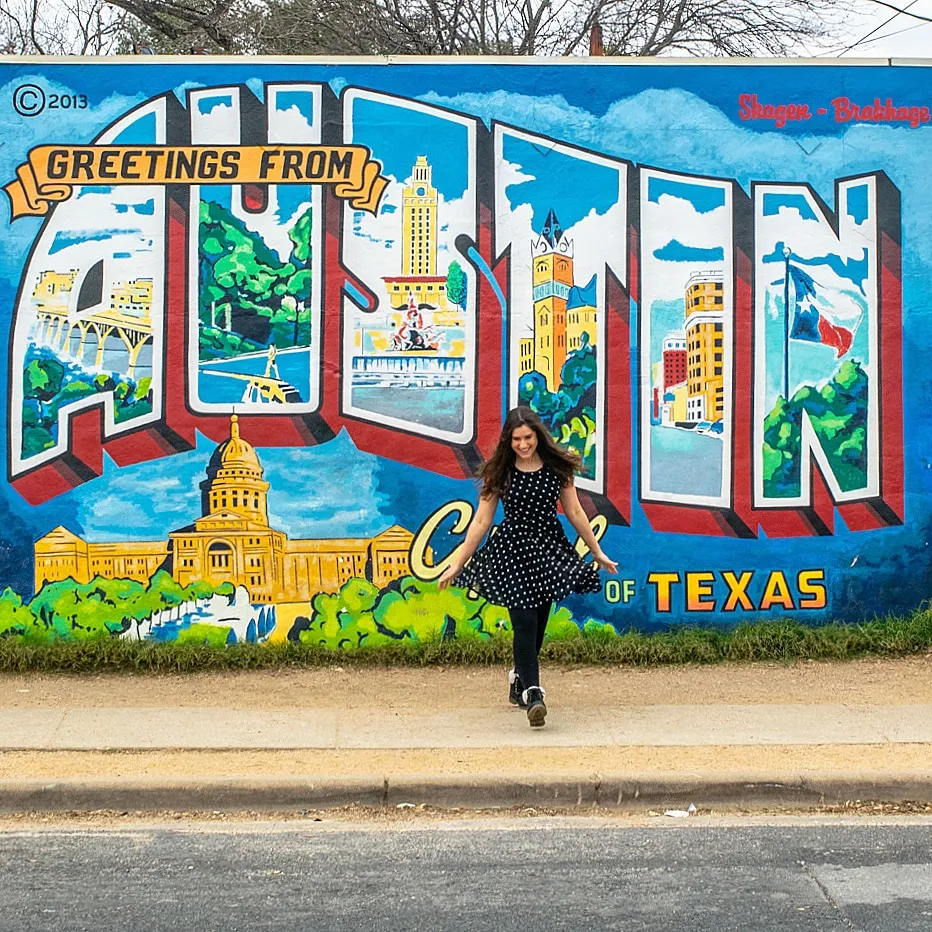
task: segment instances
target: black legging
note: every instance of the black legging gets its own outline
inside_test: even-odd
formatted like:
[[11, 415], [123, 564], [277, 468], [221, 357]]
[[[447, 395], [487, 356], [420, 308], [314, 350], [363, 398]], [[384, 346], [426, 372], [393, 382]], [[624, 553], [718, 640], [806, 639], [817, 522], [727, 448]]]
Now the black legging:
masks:
[[532, 609], [510, 608], [510, 614], [513, 631], [513, 648], [515, 669], [524, 688], [540, 685], [538, 656], [543, 642], [547, 623], [551, 609], [551, 603]]

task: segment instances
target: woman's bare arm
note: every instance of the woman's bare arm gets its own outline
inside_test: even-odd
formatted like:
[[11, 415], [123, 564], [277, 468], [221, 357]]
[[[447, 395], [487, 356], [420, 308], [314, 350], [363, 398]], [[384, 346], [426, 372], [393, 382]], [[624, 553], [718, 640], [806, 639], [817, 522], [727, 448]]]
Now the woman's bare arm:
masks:
[[482, 497], [470, 524], [464, 541], [454, 553], [454, 561], [441, 576], [438, 582], [440, 589], [446, 588], [461, 571], [465, 565], [472, 556], [491, 527], [498, 501], [498, 496]]
[[617, 563], [608, 558], [604, 553], [595, 537], [586, 514], [579, 502], [575, 486], [571, 483], [564, 488], [560, 497], [560, 501], [567, 519], [580, 536], [592, 554], [595, 561], [599, 566], [611, 573], [617, 573]]

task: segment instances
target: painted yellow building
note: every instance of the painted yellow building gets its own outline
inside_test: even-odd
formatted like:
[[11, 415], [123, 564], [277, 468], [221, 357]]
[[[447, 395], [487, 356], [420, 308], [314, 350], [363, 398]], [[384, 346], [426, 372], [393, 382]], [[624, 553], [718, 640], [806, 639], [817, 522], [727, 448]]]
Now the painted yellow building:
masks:
[[268, 486], [255, 449], [240, 436], [237, 416], [231, 416], [230, 437], [216, 448], [207, 466], [207, 479], [201, 483], [202, 515], [191, 524], [168, 534], [168, 542], [89, 543], [61, 526], [36, 542], [34, 549], [36, 591], [46, 582], [69, 578], [84, 584], [96, 576], [108, 578], [129, 578], [145, 582], [160, 569], [168, 570], [181, 586], [202, 580], [216, 586], [226, 582], [247, 588], [252, 603], [307, 601], [319, 591], [335, 591], [352, 577], [367, 578], [380, 587], [409, 573], [409, 549], [414, 536], [405, 529], [394, 525], [374, 538], [322, 539], [293, 539], [269, 526], [267, 504]]
[[72, 269], [66, 272], [48, 270], [41, 272], [32, 296], [32, 301], [35, 306], [45, 309], [63, 309], [67, 310], [71, 293], [78, 274], [78, 270]]
[[[434, 311], [433, 323], [438, 326], [463, 326], [464, 316], [459, 308], [447, 304], [447, 277], [437, 274], [438, 228], [438, 191], [432, 184], [432, 168], [426, 157], [419, 155], [412, 169], [410, 183], [404, 187], [402, 198], [402, 262], [401, 275], [382, 277], [391, 307], [403, 312], [412, 300], [420, 308], [428, 307]], [[392, 315], [392, 325], [398, 327], [401, 322], [401, 315]]]
[[110, 297], [110, 311], [151, 320], [151, 314], [153, 295], [153, 278], [140, 278], [124, 282], [119, 282], [114, 285]]
[[574, 285], [574, 243], [566, 237], [552, 208], [546, 219], [542, 235], [531, 243], [534, 329], [532, 368], [543, 375], [550, 391], [558, 391], [560, 384], [562, 367], [568, 354], [581, 348], [585, 334], [590, 346], [597, 344], [597, 278], [594, 274], [588, 284], [582, 287]]
[[60, 526], [35, 543], [34, 549], [36, 590], [40, 588], [42, 583], [70, 577], [83, 584], [96, 576], [111, 578], [128, 578], [145, 583], [165, 563], [169, 550], [167, 542], [89, 543]]
[[432, 184], [432, 169], [425, 156], [418, 155], [412, 170], [411, 183], [404, 188], [402, 202], [402, 239], [403, 245], [402, 272], [404, 276], [436, 276], [438, 191]]
[[[417, 306], [428, 305], [435, 309], [434, 319], [438, 326], [459, 326], [465, 318], [463, 312], [455, 305], [448, 309], [446, 293], [447, 283], [446, 277], [438, 276], [427, 277], [385, 276], [383, 280], [392, 308], [396, 310], [391, 319], [394, 326], [400, 324], [403, 314], [412, 298]], [[450, 315], [454, 323], [441, 323], [444, 313]]]
[[546, 219], [543, 234], [532, 245], [532, 273], [534, 328], [534, 369], [544, 376], [548, 389], [553, 392], [559, 388], [561, 370], [567, 354], [566, 307], [573, 281], [573, 244], [565, 236], [552, 208]]
[[534, 366], [534, 347], [535, 343], [534, 338], [521, 338], [519, 341], [519, 374], [523, 375], [533, 370]]
[[688, 384], [684, 382], [668, 388], [663, 397], [662, 414], [662, 422], [665, 426], [688, 421]]
[[685, 325], [687, 348], [687, 421], [720, 421], [724, 415], [724, 294], [722, 275], [718, 272], [703, 272], [692, 275], [687, 283], [685, 299]]
[[571, 288], [566, 307], [566, 323], [567, 351], [572, 352], [581, 348], [585, 334], [589, 346], [596, 346], [597, 340], [597, 278], [594, 274], [585, 287], [575, 286]]

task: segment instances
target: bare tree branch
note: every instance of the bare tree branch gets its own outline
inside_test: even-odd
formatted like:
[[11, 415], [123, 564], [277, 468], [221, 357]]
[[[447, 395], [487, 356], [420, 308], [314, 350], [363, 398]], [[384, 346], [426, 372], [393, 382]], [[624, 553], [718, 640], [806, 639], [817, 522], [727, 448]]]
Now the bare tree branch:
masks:
[[[85, 51], [104, 52], [144, 45], [161, 52], [213, 51], [226, 53], [309, 54], [446, 54], [565, 55], [584, 54], [594, 22], [601, 25], [606, 55], [657, 55], [675, 53], [724, 56], [781, 55], [828, 36], [846, 10], [862, 0], [56, 0], [0, 0], [0, 42], [18, 51], [40, 52]], [[867, 1], [898, 10], [887, 0]]]
[[45, 54], [54, 55], [77, 54], [107, 54], [117, 50], [124, 30], [125, 14], [114, 10], [106, 0], [58, 0], [54, 4], [43, 0], [0, 0], [0, 45], [7, 54]]

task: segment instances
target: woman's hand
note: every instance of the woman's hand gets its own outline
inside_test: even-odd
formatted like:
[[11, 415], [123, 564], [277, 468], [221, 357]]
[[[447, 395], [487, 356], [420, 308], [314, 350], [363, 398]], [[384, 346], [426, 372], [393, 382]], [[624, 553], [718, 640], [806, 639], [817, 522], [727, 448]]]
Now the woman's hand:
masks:
[[601, 568], [612, 574], [617, 574], [618, 570], [618, 564], [607, 557], [600, 548], [599, 550], [593, 553], [594, 562]]
[[438, 580], [438, 587], [442, 590], [451, 585], [455, 577], [461, 572], [462, 568], [459, 564], [453, 564], [445, 570]]

